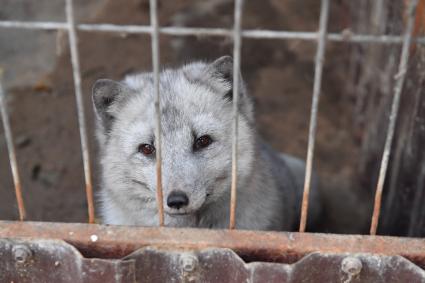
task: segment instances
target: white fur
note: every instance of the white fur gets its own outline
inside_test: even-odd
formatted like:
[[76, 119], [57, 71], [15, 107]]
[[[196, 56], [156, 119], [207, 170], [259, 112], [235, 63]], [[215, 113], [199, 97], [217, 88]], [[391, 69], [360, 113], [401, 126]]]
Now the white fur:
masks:
[[[175, 70], [164, 70], [160, 75], [162, 142], [162, 176], [165, 216], [165, 225], [172, 226], [227, 228], [229, 221], [231, 170], [232, 101], [225, 97], [232, 85], [231, 79], [232, 67], [230, 57], [223, 57], [210, 64], [199, 62], [187, 65]], [[158, 226], [156, 194], [155, 156], [145, 156], [137, 151], [138, 144], [151, 143], [155, 140], [155, 113], [152, 74], [146, 73], [127, 77], [123, 82], [102, 81], [94, 86], [93, 97], [98, 120], [97, 133], [101, 149], [102, 183], [101, 197], [103, 222], [108, 224]], [[236, 218], [238, 228], [262, 230], [291, 230], [297, 222], [304, 174], [304, 162], [286, 155], [282, 158], [259, 139], [255, 131], [252, 102], [241, 82], [238, 147], [238, 192]], [[173, 190], [185, 192], [189, 198], [189, 205], [177, 210], [166, 206], [167, 198]], [[214, 141], [208, 147], [198, 151], [193, 150], [194, 139], [202, 135], [210, 135]], [[111, 97], [112, 103], [103, 103], [103, 97]], [[178, 216], [174, 213], [187, 213]]]

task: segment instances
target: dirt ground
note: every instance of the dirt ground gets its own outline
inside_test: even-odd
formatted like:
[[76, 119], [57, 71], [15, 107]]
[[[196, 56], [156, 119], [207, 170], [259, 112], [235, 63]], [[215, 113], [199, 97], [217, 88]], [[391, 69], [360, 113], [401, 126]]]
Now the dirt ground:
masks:
[[[30, 220], [83, 222], [87, 219], [83, 172], [74, 91], [66, 36], [55, 35], [58, 54], [51, 72], [41, 73], [35, 83], [23, 83], [8, 89], [9, 106], [25, 200]], [[250, 92], [255, 98], [258, 130], [262, 136], [278, 150], [305, 158], [306, 152], [314, 69], [315, 42], [300, 41], [243, 39], [242, 73]], [[325, 232], [363, 233], [368, 224], [371, 200], [361, 195], [356, 180], [356, 167], [359, 156], [359, 145], [352, 127], [352, 102], [346, 93], [344, 81], [348, 73], [347, 56], [350, 46], [346, 44], [336, 44], [328, 43], [323, 82], [323, 89], [320, 105], [314, 167], [321, 179], [321, 187], [325, 208], [319, 230]], [[119, 35], [79, 32], [79, 43], [85, 105], [88, 124], [95, 190], [99, 189], [96, 145], [93, 132], [93, 115], [90, 98], [91, 87], [97, 78], [119, 79], [131, 72], [151, 69], [151, 53], [150, 38], [146, 35]], [[319, 16], [320, 1], [270, 0], [266, 1], [246, 1], [243, 23], [244, 28], [256, 28], [312, 31], [316, 29]], [[202, 1], [160, 1], [160, 25], [200, 26], [205, 27], [231, 27], [233, 19], [233, 1], [224, 0]], [[160, 49], [160, 59], [163, 66], [174, 66], [196, 59], [213, 59], [226, 54], [231, 54], [232, 42], [223, 38], [161, 36]], [[89, 22], [124, 24], [149, 24], [149, 1], [115, 1], [109, 0], [94, 11]], [[0, 218], [5, 219], [17, 219], [17, 213], [3, 132], [0, 133]], [[342, 30], [347, 21], [341, 12], [346, 8], [337, 1], [332, 1], [330, 30]]]

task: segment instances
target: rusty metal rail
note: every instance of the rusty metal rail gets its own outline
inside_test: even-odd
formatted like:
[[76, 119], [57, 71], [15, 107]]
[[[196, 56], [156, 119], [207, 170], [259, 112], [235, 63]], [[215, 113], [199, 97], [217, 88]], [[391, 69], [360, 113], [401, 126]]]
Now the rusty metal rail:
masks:
[[0, 282], [17, 282], [94, 283], [98, 282], [102, 283], [173, 282], [192, 282], [275, 283], [336, 282], [378, 283], [425, 282], [425, 271], [413, 263], [400, 256], [385, 256], [365, 254], [312, 253], [291, 264], [263, 262], [254, 262], [246, 263], [232, 250], [220, 248], [209, 248], [197, 250], [168, 249], [160, 247], [144, 247], [121, 259], [104, 259], [83, 257], [80, 252], [71, 245], [59, 240], [33, 239], [0, 239], [0, 251], [2, 258], [0, 265]]
[[384, 236], [343, 235], [288, 232], [266, 232], [239, 230], [219, 230], [163, 228], [151, 228], [120, 226], [107, 226], [101, 225], [30, 222], [22, 222], [0, 221], [0, 238], [31, 238], [63, 240], [77, 248], [84, 255], [88, 257], [105, 258], [122, 258], [143, 247], [158, 247], [168, 249], [199, 250], [209, 248], [230, 248], [246, 261], [268, 261], [284, 263], [292, 263], [309, 254], [316, 252], [338, 254], [356, 254], [361, 253], [376, 254], [382, 256], [402, 256], [425, 269], [425, 239], [388, 237]]

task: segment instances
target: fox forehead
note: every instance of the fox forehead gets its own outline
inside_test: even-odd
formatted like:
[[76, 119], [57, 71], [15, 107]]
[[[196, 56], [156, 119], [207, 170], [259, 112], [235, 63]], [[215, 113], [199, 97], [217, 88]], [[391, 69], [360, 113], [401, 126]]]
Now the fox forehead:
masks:
[[[212, 126], [221, 123], [225, 125], [230, 121], [230, 111], [222, 111], [227, 109], [230, 110], [231, 104], [223, 96], [226, 86], [224, 86], [222, 91], [209, 87], [204, 83], [197, 83], [188, 79], [186, 75], [182, 75], [182, 71], [174, 71], [175, 75], [168, 72], [161, 73], [160, 80], [160, 104], [161, 110], [160, 117], [162, 126], [164, 131], [168, 131], [188, 125], [195, 130], [203, 126]], [[149, 77], [142, 75], [129, 77], [125, 81], [129, 86], [135, 90], [134, 96], [127, 100], [127, 102], [122, 108], [117, 118], [130, 125], [145, 123], [145, 127], [154, 127], [154, 123], [156, 118], [155, 100], [153, 88], [153, 82]]]
[[[215, 77], [210, 73], [206, 72], [202, 72], [197, 68], [189, 66], [184, 67], [176, 70], [165, 70], [159, 74], [159, 87], [160, 101], [164, 109], [169, 105], [175, 106], [181, 109], [185, 107], [195, 110], [203, 110], [207, 107], [214, 109], [217, 105], [214, 103], [223, 104], [227, 104], [223, 96], [231, 87], [230, 83]], [[151, 72], [143, 74], [133, 75], [125, 77], [124, 83], [133, 89], [141, 96], [152, 103], [155, 101], [154, 84]]]

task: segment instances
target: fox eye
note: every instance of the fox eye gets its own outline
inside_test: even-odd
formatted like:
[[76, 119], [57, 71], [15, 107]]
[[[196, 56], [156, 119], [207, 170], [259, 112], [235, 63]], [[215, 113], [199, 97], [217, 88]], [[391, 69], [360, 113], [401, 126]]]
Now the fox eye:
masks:
[[203, 135], [195, 140], [195, 142], [193, 146], [194, 150], [200, 150], [200, 149], [208, 147], [213, 141], [211, 137], [208, 135]]
[[138, 147], [138, 152], [143, 154], [147, 156], [152, 155], [155, 151], [155, 147], [153, 145], [149, 144], [140, 144]]

